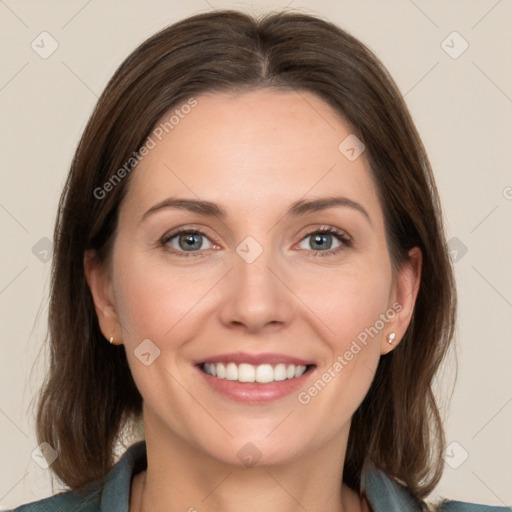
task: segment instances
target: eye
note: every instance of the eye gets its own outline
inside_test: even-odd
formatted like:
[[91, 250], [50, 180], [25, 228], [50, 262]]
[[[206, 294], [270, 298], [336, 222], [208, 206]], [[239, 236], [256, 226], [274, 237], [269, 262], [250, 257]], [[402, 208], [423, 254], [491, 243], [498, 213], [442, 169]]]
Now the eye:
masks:
[[[163, 236], [160, 242], [164, 249], [178, 256], [187, 257], [198, 257], [204, 255], [203, 252], [216, 247], [211, 241], [207, 234], [197, 229], [192, 229], [181, 229], [167, 234]], [[310, 232], [303, 238], [299, 244], [299, 248], [304, 249], [315, 256], [326, 256], [335, 254], [351, 245], [351, 239], [344, 231], [331, 227], [324, 227]]]
[[206, 234], [201, 231], [193, 229], [187, 229], [185, 230], [181, 230], [165, 235], [161, 241], [161, 244], [174, 253], [180, 256], [198, 256], [200, 255], [195, 253], [213, 248], [213, 244], [209, 239]]
[[350, 238], [342, 231], [331, 227], [326, 227], [309, 233], [303, 238], [299, 245], [300, 248], [313, 252], [315, 256], [321, 256], [335, 254], [346, 247], [350, 246], [351, 242]]

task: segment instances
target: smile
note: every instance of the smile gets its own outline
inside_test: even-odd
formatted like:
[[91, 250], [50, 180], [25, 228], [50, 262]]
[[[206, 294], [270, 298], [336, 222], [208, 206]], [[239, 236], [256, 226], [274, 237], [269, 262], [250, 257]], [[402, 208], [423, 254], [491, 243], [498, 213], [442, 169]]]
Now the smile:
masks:
[[216, 363], [203, 363], [200, 367], [203, 372], [218, 379], [222, 379], [230, 381], [237, 381], [241, 383], [258, 383], [263, 384], [283, 381], [300, 377], [306, 372], [308, 366], [280, 363], [274, 365], [268, 364], [253, 365], [245, 363], [237, 364], [233, 362], [228, 363], [218, 362]]
[[314, 378], [317, 366], [315, 360], [282, 353], [262, 353], [235, 352], [207, 356], [201, 360], [194, 361], [194, 365], [197, 371], [209, 388], [218, 396], [241, 403], [250, 404], [262, 404], [292, 396], [305, 386], [307, 381]]

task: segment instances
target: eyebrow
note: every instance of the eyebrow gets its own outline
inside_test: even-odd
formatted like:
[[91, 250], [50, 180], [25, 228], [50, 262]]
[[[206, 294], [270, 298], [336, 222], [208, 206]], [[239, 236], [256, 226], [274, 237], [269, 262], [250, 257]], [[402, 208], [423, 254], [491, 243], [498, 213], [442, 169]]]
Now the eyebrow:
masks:
[[[317, 212], [336, 207], [349, 207], [363, 214], [371, 226], [372, 224], [370, 216], [364, 207], [357, 202], [345, 197], [338, 196], [332, 197], [325, 197], [312, 200], [300, 200], [293, 203], [289, 208], [285, 216], [296, 217], [310, 213]], [[141, 222], [154, 213], [163, 209], [169, 208], [189, 211], [195, 213], [207, 216], [216, 217], [224, 220], [227, 216], [227, 212], [222, 207], [215, 203], [207, 201], [201, 200], [178, 198], [170, 197], [156, 204], [144, 213], [142, 217]]]

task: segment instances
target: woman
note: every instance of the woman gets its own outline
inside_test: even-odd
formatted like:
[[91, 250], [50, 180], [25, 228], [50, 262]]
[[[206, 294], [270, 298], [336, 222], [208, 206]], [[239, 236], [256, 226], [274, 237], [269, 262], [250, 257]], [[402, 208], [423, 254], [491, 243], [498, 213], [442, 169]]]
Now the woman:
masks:
[[[50, 469], [71, 490], [15, 510], [147, 511], [168, 510], [247, 510], [402, 511], [435, 508], [424, 501], [442, 476], [444, 436], [431, 384], [453, 336], [456, 300], [453, 277], [445, 245], [439, 200], [427, 157], [399, 91], [376, 57], [358, 41], [329, 22], [301, 14], [272, 14], [258, 20], [231, 10], [189, 17], [148, 39], [125, 60], [104, 91], [79, 144], [62, 198], [56, 227], [50, 314], [51, 366], [40, 400], [37, 422], [38, 438], [58, 454]], [[115, 450], [142, 418], [145, 440], [132, 444], [114, 466]], [[436, 505], [438, 510], [501, 510], [496, 508], [451, 501]]]

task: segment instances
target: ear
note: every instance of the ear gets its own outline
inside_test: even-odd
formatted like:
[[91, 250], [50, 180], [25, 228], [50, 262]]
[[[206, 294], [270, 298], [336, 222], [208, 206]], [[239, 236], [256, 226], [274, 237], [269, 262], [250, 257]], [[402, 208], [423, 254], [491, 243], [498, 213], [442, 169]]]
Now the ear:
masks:
[[100, 328], [104, 336], [107, 340], [114, 339], [113, 344], [120, 344], [121, 340], [121, 330], [116, 308], [111, 277], [109, 272], [96, 256], [94, 250], [86, 250], [84, 256], [84, 267], [86, 279], [92, 295]]
[[[394, 291], [391, 296], [391, 310], [395, 311], [395, 316], [386, 325], [381, 342], [381, 354], [386, 354], [395, 348], [399, 343], [405, 334], [411, 320], [421, 280], [422, 260], [422, 255], [421, 250], [417, 247], [415, 247], [408, 252], [408, 259], [401, 267], [396, 277]], [[395, 332], [395, 338], [393, 342], [389, 344], [388, 337], [391, 332]]]

